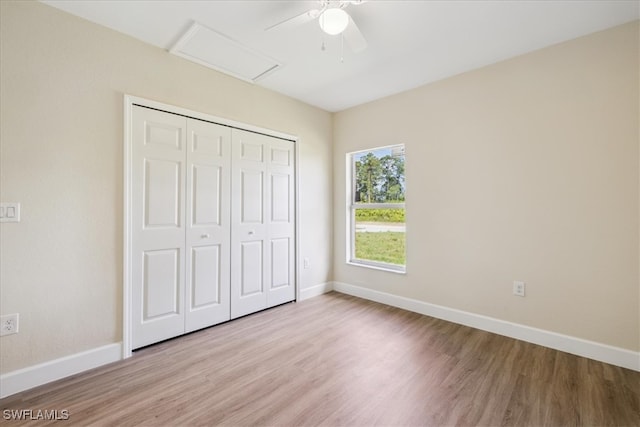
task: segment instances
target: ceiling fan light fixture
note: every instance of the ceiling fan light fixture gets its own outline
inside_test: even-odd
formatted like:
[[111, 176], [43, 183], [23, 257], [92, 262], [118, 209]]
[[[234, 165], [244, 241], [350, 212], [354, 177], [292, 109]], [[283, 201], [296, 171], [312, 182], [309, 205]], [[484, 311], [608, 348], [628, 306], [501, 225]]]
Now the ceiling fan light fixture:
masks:
[[348, 26], [350, 17], [345, 11], [339, 8], [330, 8], [323, 12], [319, 19], [319, 23], [322, 30], [326, 33], [330, 35], [336, 35], [342, 33], [346, 28]]

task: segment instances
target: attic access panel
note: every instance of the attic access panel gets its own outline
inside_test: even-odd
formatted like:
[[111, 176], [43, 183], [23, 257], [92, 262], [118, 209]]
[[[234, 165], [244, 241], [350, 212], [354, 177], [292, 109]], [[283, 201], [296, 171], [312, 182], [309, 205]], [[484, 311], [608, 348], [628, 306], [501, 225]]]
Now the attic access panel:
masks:
[[194, 22], [191, 26], [169, 51], [171, 53], [191, 61], [246, 81], [254, 82], [276, 70], [281, 64], [271, 58], [253, 50], [226, 36], [201, 24]]

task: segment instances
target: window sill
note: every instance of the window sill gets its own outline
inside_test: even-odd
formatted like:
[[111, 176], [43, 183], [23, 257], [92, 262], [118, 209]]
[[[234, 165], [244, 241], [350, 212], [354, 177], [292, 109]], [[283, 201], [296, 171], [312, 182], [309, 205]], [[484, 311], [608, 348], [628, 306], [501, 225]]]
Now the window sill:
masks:
[[359, 267], [363, 267], [376, 270], [405, 275], [406, 273], [406, 267], [399, 267], [401, 266], [396, 267], [391, 265], [387, 266], [383, 264], [377, 263], [369, 263], [365, 261], [353, 260], [349, 260], [346, 264]]

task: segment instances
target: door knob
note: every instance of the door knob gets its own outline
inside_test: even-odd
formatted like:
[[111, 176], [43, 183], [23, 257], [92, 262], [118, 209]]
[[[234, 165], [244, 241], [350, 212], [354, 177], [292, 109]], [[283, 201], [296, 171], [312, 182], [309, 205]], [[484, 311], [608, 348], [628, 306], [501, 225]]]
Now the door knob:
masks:
[[250, 230], [248, 233], [249, 235], [253, 235], [255, 233], [254, 230]]
[[203, 239], [209, 238], [211, 236], [208, 234], [202, 234], [201, 237]]

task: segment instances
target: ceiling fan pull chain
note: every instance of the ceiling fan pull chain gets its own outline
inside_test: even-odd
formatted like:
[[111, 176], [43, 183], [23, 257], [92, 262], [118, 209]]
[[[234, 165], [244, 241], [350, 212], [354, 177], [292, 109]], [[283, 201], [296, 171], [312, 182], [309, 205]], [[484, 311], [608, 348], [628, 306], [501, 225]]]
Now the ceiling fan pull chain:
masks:
[[340, 62], [343, 63], [344, 63], [344, 33], [345, 32], [341, 33], [341, 45]]

